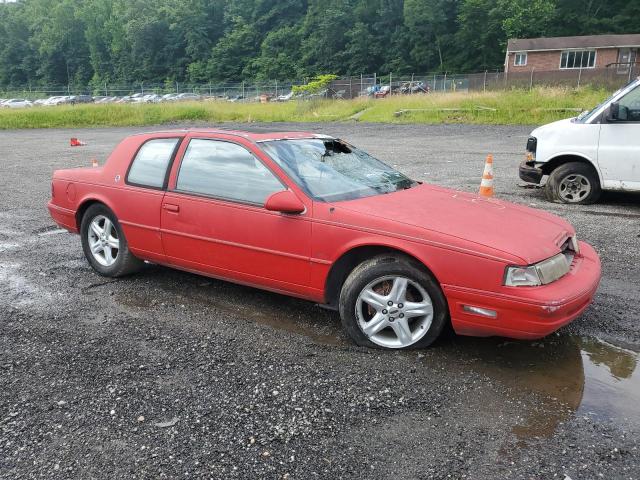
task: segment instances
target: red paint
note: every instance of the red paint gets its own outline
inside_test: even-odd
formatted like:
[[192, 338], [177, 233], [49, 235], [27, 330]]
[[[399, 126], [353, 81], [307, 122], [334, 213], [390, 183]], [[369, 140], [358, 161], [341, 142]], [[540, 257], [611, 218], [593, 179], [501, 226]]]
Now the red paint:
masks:
[[294, 193], [289, 190], [284, 190], [286, 191], [277, 192], [271, 195], [265, 202], [265, 209], [270, 211], [294, 214], [298, 214], [304, 212], [305, 208], [304, 204], [300, 201]]
[[[517, 338], [537, 338], [548, 334], [577, 317], [590, 303], [600, 280], [600, 261], [594, 249], [583, 242], [570, 272], [559, 280], [542, 287], [507, 287], [502, 284], [506, 265], [530, 265], [557, 254], [565, 240], [576, 231], [563, 219], [539, 210], [430, 185], [423, 185], [389, 194], [348, 201], [329, 203], [313, 201], [260, 149], [260, 140], [310, 137], [315, 134], [297, 132], [265, 134], [193, 129], [130, 136], [120, 143], [103, 167], [59, 170], [54, 173], [53, 192], [66, 192], [72, 184], [76, 195], [56, 195], [49, 203], [49, 210], [56, 223], [71, 231], [78, 232], [77, 211], [90, 201], [99, 201], [108, 206], [120, 221], [132, 252], [139, 258], [201, 274], [283, 293], [318, 302], [325, 302], [325, 284], [332, 265], [351, 249], [364, 246], [383, 246], [411, 255], [428, 267], [440, 284], [448, 301], [453, 328], [461, 334], [482, 336], [499, 335]], [[190, 138], [212, 138], [234, 142], [247, 148], [278, 176], [288, 190], [270, 196], [266, 208], [174, 191], [181, 159]], [[127, 185], [124, 180], [130, 163], [141, 144], [151, 138], [183, 138], [170, 171], [166, 190]], [[491, 319], [462, 311], [465, 304], [498, 311], [497, 318]]]

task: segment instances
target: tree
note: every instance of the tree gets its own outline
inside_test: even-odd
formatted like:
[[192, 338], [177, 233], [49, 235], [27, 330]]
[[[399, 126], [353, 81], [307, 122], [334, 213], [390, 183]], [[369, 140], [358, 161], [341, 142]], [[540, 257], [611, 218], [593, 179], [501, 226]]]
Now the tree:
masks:
[[637, 20], [640, 16], [640, 0], [120, 0], [19, 0], [15, 3], [0, 4], [0, 87], [32, 85], [88, 85], [97, 90], [105, 83], [162, 82], [207, 82], [278, 79], [283, 80], [327, 74], [393, 73], [404, 74], [438, 71], [462, 72], [501, 68], [508, 38], [613, 33], [638, 33]]
[[208, 71], [211, 79], [217, 81], [236, 81], [243, 78], [243, 72], [250, 59], [254, 57], [258, 49], [258, 35], [244, 19], [240, 17], [236, 17], [232, 27], [220, 40], [212, 50], [211, 55], [208, 61]]

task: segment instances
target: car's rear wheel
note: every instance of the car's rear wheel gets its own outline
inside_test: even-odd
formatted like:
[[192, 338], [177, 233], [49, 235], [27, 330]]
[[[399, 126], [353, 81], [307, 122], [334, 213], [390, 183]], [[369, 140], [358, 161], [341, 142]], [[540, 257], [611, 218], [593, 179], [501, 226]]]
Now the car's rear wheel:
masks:
[[589, 204], [597, 201], [601, 193], [601, 188], [597, 174], [591, 166], [580, 162], [569, 162], [558, 167], [551, 173], [545, 187], [545, 194], [548, 200], [561, 203], [578, 204]]
[[434, 342], [440, 334], [447, 321], [448, 315], [447, 303], [439, 286], [433, 277], [422, 267], [409, 259], [399, 255], [382, 255], [365, 261], [353, 270], [346, 280], [341, 290], [339, 306], [343, 326], [352, 339], [359, 345], [371, 347], [393, 349], [423, 348]]
[[118, 277], [133, 273], [140, 269], [142, 262], [134, 256], [129, 250], [125, 236], [115, 215], [104, 204], [93, 204], [87, 210], [83, 216], [80, 229], [83, 249], [86, 258], [93, 269], [103, 276]]

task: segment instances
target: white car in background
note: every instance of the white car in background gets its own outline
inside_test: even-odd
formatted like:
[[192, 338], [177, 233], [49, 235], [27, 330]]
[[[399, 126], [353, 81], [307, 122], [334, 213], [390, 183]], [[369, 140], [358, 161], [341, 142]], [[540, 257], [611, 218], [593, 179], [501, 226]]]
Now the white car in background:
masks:
[[63, 104], [70, 103], [72, 98], [71, 96], [54, 96], [49, 98], [45, 104], [47, 106], [54, 106]]
[[545, 125], [534, 130], [528, 140], [526, 150], [527, 159], [520, 165], [519, 175], [522, 180], [539, 185], [544, 177], [548, 176], [544, 189], [546, 196], [550, 201], [566, 203], [587, 204], [597, 201], [602, 190], [640, 191], [640, 77], [618, 91], [591, 111], [584, 112], [576, 118], [562, 120]]
[[29, 101], [24, 99], [11, 99], [7, 100], [2, 103], [2, 107], [7, 108], [24, 108], [33, 106], [32, 102]]

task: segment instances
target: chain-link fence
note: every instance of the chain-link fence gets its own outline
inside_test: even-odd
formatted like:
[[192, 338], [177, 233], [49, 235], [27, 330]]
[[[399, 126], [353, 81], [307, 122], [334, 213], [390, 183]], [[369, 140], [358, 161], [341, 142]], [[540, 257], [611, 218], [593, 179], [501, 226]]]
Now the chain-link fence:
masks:
[[340, 78], [332, 83], [331, 88], [334, 92], [340, 93], [339, 98], [353, 98], [364, 95], [377, 96], [385, 96], [389, 94], [425, 93], [436, 92], [463, 92], [496, 90], [517, 88], [526, 89], [542, 86], [574, 88], [584, 86], [588, 86], [613, 90], [619, 88], [640, 75], [640, 65], [636, 63], [615, 63], [603, 68], [592, 68], [546, 71], [531, 70], [514, 72], [490, 71], [466, 74], [451, 74], [445, 73], [416, 75], [399, 75], [389, 74], [382, 76], [366, 76], [364, 84], [361, 77]]
[[142, 82], [130, 84], [108, 84], [88, 86], [30, 86], [0, 90], [0, 98], [18, 98], [36, 99], [54, 96], [89, 95], [96, 97], [128, 97], [153, 94], [162, 95], [191, 93], [205, 98], [235, 101], [284, 101], [294, 98], [318, 98], [350, 99], [367, 96], [380, 97], [396, 94], [415, 94], [437, 92], [456, 92], [483, 91], [518, 88], [529, 89], [540, 86], [556, 86], [573, 87], [590, 86], [611, 89], [619, 88], [640, 74], [639, 64], [618, 63], [602, 68], [592, 68], [546, 71], [530, 70], [514, 72], [491, 71], [463, 74], [442, 73], [401, 75], [389, 74], [366, 74], [338, 78], [330, 83], [327, 88], [314, 94], [295, 97], [292, 91], [293, 85], [303, 85], [305, 81], [284, 81], [192, 84], [177, 82], [167, 82], [160, 84]]
[[302, 81], [294, 82], [285, 82], [273, 81], [271, 82], [254, 82], [194, 84], [178, 82], [164, 83], [149, 83], [143, 82], [128, 84], [108, 84], [88, 86], [67, 85], [29, 86], [21, 88], [0, 89], [0, 97], [7, 98], [11, 96], [18, 96], [24, 98], [37, 98], [53, 96], [86, 95], [105, 97], [115, 96], [122, 97], [126, 96], [154, 94], [159, 95], [192, 93], [200, 96], [213, 98], [259, 100], [261, 96], [276, 98], [288, 95], [292, 90], [292, 86], [302, 84]]

